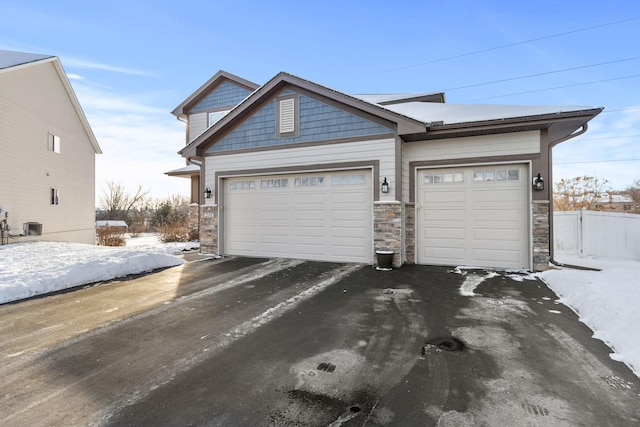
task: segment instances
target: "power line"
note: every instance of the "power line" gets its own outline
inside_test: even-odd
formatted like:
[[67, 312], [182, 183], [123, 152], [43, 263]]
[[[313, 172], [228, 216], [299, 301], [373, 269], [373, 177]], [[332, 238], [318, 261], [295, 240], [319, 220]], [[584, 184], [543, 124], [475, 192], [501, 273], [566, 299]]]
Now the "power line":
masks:
[[534, 42], [563, 36], [591, 30], [604, 27], [632, 21], [640, 19], [640, 17], [634, 17], [626, 19], [607, 23], [564, 32], [527, 40], [518, 42], [466, 53], [442, 58], [438, 59], [414, 64], [381, 71], [379, 72], [389, 72], [431, 64], [474, 55], [507, 48]]
[[640, 55], [635, 57], [629, 58], [616, 60], [580, 66], [545, 72], [497, 80], [487, 82], [455, 87], [441, 90], [443, 92], [447, 92], [461, 89], [465, 89], [493, 84], [500, 83], [522, 79], [542, 76], [547, 75], [560, 73], [568, 71], [573, 71], [581, 69], [590, 68], [603, 65], [607, 65], [611, 64], [640, 59]]
[[629, 159], [607, 160], [593, 160], [585, 161], [563, 162], [554, 162], [554, 165], [581, 164], [592, 163], [608, 163], [629, 162], [633, 162], [640, 161], [640, 157], [635, 159]]
[[608, 109], [604, 110], [601, 114], [615, 112], [631, 110], [640, 109], [640, 106], [635, 106], [637, 107], [627, 107], [616, 109]]
[[499, 98], [532, 93], [554, 90], [587, 85], [606, 82], [633, 78], [640, 77], [640, 74], [635, 74], [637, 75], [626, 76], [587, 82], [578, 83], [574, 84], [547, 88], [533, 90], [520, 92], [507, 94], [493, 96], [474, 99], [473, 101], [477, 101], [482, 100]]
[[599, 140], [618, 139], [627, 138], [640, 137], [640, 133], [635, 135], [630, 135], [616, 136], [604, 137], [584, 138], [580, 138], [580, 141]]

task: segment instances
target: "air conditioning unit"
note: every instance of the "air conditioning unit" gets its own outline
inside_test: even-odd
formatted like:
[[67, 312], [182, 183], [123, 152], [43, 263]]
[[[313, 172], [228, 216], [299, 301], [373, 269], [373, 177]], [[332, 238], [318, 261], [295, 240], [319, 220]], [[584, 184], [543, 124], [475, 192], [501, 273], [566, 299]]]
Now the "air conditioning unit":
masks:
[[23, 224], [24, 234], [26, 236], [37, 236], [42, 235], [42, 224], [37, 222], [27, 222]]

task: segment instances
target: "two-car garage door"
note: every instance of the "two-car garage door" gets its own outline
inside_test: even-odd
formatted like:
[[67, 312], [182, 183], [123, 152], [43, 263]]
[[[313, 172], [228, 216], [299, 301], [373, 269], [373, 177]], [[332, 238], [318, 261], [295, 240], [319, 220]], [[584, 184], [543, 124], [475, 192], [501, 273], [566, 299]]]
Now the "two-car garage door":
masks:
[[496, 165], [461, 168], [429, 169], [420, 170], [417, 175], [417, 214], [416, 218], [417, 262], [424, 264], [457, 265], [510, 268], [529, 268], [529, 229], [528, 166], [524, 164]]
[[373, 251], [372, 224], [372, 182], [370, 170], [352, 170], [283, 175], [238, 177], [223, 179], [224, 190], [222, 211], [223, 235], [223, 250], [225, 254], [235, 255], [295, 258], [329, 261], [370, 263]]

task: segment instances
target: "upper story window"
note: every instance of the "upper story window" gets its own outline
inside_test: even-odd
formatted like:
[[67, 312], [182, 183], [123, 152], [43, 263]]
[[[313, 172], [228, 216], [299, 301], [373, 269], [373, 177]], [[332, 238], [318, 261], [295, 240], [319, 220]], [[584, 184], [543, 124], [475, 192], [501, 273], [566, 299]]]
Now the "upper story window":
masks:
[[208, 127], [212, 126], [213, 125], [225, 116], [230, 110], [226, 110], [222, 111], [208, 112]]
[[48, 150], [56, 153], [60, 153], [60, 148], [61, 142], [60, 137], [49, 132], [48, 137]]
[[50, 195], [50, 204], [53, 205], [58, 205], [59, 203], [59, 193], [57, 188], [51, 188]]
[[277, 109], [276, 116], [276, 131], [278, 137], [287, 137], [298, 136], [298, 132], [299, 122], [298, 124], [299, 107], [298, 96], [294, 94], [295, 95], [287, 95], [278, 98], [276, 102]]

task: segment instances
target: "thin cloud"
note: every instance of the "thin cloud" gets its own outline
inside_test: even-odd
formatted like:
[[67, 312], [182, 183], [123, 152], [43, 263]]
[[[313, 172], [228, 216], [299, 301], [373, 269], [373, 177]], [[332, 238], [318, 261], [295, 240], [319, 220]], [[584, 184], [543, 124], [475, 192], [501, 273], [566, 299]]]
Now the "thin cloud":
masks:
[[134, 69], [92, 61], [71, 56], [65, 56], [61, 59], [64, 65], [69, 68], [77, 68], [84, 69], [101, 70], [131, 75], [142, 76], [152, 76], [152, 73], [146, 71]]

